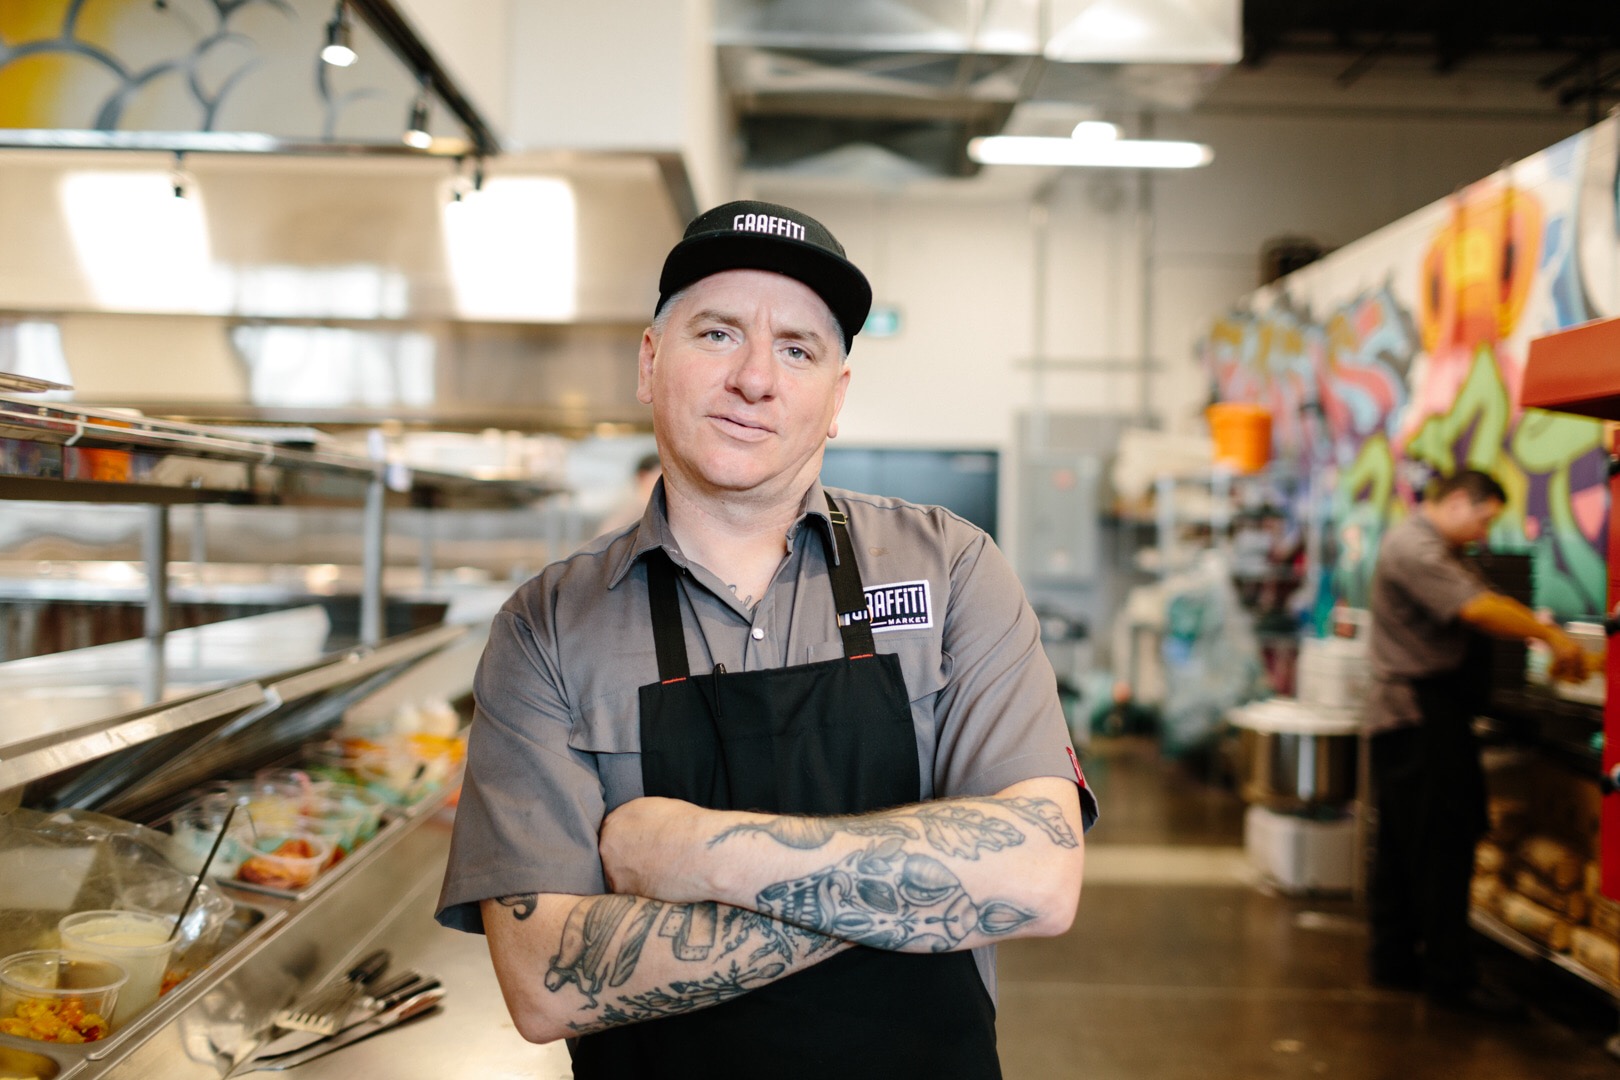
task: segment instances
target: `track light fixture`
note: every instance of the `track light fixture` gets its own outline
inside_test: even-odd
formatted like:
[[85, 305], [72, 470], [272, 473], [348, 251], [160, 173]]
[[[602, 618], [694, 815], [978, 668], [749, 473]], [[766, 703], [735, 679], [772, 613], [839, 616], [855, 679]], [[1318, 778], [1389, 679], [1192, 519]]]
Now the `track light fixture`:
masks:
[[189, 179], [183, 169], [183, 153], [175, 152], [170, 176], [170, 180], [173, 197], [177, 200], [185, 200], [188, 196]]
[[321, 52], [321, 58], [325, 63], [339, 67], [350, 67], [357, 59], [357, 55], [352, 46], [352, 27], [345, 0], [338, 0], [333, 16], [327, 27], [326, 43]]
[[467, 168], [468, 162], [466, 155], [458, 155], [454, 160], [454, 168], [449, 188], [449, 202], [458, 203], [471, 199], [483, 191], [485, 182], [484, 161], [483, 156], [473, 156], [469, 176]]
[[467, 192], [468, 184], [463, 174], [465, 159], [462, 155], [454, 158], [454, 166], [452, 178], [449, 188], [449, 195], [451, 203], [459, 203], [463, 201], [464, 196]]
[[431, 148], [434, 139], [428, 129], [429, 119], [429, 79], [422, 77], [419, 91], [413, 102], [403, 140], [406, 144], [416, 149], [425, 150]]

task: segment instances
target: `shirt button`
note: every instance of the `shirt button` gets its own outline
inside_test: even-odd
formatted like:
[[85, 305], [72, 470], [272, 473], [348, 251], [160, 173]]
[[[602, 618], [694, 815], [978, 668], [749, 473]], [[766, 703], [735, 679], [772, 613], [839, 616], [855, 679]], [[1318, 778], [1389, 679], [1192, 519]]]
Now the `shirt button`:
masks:
[[765, 636], [765, 632], [762, 628], [756, 627], [751, 630], [751, 638], [756, 641], [762, 640]]

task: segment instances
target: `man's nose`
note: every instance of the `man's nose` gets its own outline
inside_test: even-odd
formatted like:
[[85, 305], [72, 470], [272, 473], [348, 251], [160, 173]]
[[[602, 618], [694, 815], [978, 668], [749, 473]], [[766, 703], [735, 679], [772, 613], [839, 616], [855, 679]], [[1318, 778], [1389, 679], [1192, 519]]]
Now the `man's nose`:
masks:
[[772, 342], [768, 339], [762, 341], [751, 336], [745, 347], [736, 354], [736, 361], [729, 380], [729, 387], [751, 402], [758, 401], [770, 397], [774, 391], [777, 372]]

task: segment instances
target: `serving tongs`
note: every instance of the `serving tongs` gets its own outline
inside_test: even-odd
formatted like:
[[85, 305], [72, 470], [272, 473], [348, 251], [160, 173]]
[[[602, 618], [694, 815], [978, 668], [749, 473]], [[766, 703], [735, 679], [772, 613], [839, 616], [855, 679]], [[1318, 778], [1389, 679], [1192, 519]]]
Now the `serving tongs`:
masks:
[[278, 1054], [255, 1057], [243, 1063], [232, 1075], [256, 1071], [281, 1071], [301, 1065], [342, 1048], [438, 1012], [446, 990], [436, 979], [423, 979], [383, 1001], [379, 1008], [363, 1019], [352, 1023], [331, 1035], [323, 1037], [296, 1049]]
[[318, 989], [311, 995], [294, 1003], [276, 1014], [274, 1022], [278, 1029], [313, 1032], [324, 1036], [336, 1033], [347, 1020], [351, 1007], [385, 971], [391, 960], [388, 950], [376, 950], [368, 955], [336, 981]]

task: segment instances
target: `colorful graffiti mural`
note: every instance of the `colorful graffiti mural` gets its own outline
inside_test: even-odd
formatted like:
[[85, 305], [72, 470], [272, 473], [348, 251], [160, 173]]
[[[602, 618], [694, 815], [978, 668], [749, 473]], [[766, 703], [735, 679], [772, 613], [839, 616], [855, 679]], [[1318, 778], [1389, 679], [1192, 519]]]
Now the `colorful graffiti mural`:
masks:
[[[1330, 580], [1334, 596], [1364, 605], [1381, 534], [1409, 511], [1426, 479], [1464, 466], [1496, 474], [1510, 493], [1510, 505], [1492, 532], [1492, 548], [1534, 553], [1536, 603], [1567, 619], [1603, 611], [1606, 584], [1603, 548], [1609, 510], [1601, 424], [1579, 417], [1520, 408], [1519, 391], [1529, 338], [1589, 318], [1604, 289], [1581, 284], [1582, 264], [1592, 266], [1590, 246], [1582, 250], [1579, 189], [1592, 189], [1591, 169], [1617, 170], [1613, 153], [1590, 153], [1581, 140], [1613, 143], [1612, 122], [1534, 158], [1535, 190], [1518, 189], [1501, 177], [1475, 185], [1450, 199], [1441, 226], [1390, 244], [1386, 282], [1402, 280], [1401, 270], [1418, 268], [1411, 296], [1390, 283], [1314, 313], [1282, 282], [1275, 302], [1261, 311], [1253, 301], [1215, 322], [1199, 349], [1217, 400], [1259, 402], [1273, 410], [1276, 454], [1301, 471], [1330, 477], [1336, 552]], [[1308, 271], [1316, 297], [1331, 288], [1335, 268], [1333, 255]], [[1604, 176], [1596, 186], [1613, 192], [1620, 177]], [[1612, 219], [1600, 228], [1615, 246]]]

